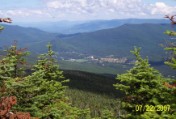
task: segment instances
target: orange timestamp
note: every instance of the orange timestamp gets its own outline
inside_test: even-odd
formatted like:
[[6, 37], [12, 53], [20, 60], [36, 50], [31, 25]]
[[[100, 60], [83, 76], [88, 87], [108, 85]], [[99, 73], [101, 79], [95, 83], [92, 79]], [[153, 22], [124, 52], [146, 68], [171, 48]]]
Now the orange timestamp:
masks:
[[170, 105], [135, 105], [135, 111], [138, 112], [143, 112], [148, 111], [146, 112], [157, 111], [161, 111], [159, 112], [164, 111], [170, 111]]

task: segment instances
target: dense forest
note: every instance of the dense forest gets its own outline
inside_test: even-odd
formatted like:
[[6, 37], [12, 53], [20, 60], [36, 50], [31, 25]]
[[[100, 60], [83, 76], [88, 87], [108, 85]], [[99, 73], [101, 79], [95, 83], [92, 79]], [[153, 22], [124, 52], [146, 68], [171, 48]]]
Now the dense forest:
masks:
[[[15, 40], [12, 45], [1, 52], [0, 61], [0, 95], [1, 99], [0, 104], [0, 118], [4, 119], [19, 118], [19, 112], [25, 112], [20, 114], [25, 119], [29, 118], [52, 119], [126, 119], [176, 119], [176, 98], [175, 94], [176, 88], [176, 84], [175, 77], [168, 78], [163, 76], [160, 72], [151, 66], [148, 58], [142, 58], [140, 54], [141, 48], [135, 47], [131, 52], [135, 57], [135, 61], [133, 67], [125, 72], [116, 76], [112, 75], [103, 75], [71, 70], [61, 70], [57, 61], [57, 56], [53, 49], [52, 43], [47, 43], [47, 52], [39, 55], [34, 64], [30, 65], [27, 61], [27, 59], [30, 54], [26, 48], [18, 48], [18, 44]], [[168, 42], [165, 45], [165, 50], [169, 53], [168, 58], [165, 64], [176, 70], [176, 52], [175, 43], [170, 40], [176, 36], [176, 32], [168, 30], [164, 34], [169, 36]], [[165, 16], [170, 19], [174, 26], [176, 23], [173, 19], [174, 16]], [[1, 21], [9, 23], [12, 21], [8, 18]], [[0, 30], [4, 29], [2, 26]]]

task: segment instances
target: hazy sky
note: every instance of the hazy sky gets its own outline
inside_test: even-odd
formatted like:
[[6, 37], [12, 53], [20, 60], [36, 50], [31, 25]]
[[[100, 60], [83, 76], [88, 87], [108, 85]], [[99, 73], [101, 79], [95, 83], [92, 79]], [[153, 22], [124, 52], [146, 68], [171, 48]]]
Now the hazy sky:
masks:
[[18, 21], [48, 21], [53, 20], [51, 21], [64, 20], [84, 20], [105, 19], [114, 19], [135, 18], [163, 18], [164, 15], [169, 14], [176, 14], [176, 0], [0, 0], [0, 17], [11, 17], [13, 20]]

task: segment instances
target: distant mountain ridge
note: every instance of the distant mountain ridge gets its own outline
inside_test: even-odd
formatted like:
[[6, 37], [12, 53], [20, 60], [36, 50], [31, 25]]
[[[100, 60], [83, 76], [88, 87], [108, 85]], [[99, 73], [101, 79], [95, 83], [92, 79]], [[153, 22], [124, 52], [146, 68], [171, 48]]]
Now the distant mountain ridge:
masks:
[[88, 32], [95, 31], [99, 30], [104, 29], [114, 28], [125, 24], [141, 24], [145, 23], [160, 24], [162, 23], [165, 24], [169, 23], [168, 20], [162, 19], [117, 19], [119, 20], [115, 19], [113, 20], [104, 20], [90, 21], [85, 23], [79, 24], [75, 26], [72, 28], [74, 32], [72, 33], [79, 32]]
[[43, 30], [49, 32], [57, 33], [70, 34], [77, 33], [90, 32], [99, 30], [104, 29], [112, 28], [120, 26], [126, 24], [141, 24], [145, 23], [160, 24], [164, 23], [165, 24], [169, 24], [169, 21], [165, 19], [115, 19], [111, 20], [101, 20], [83, 21], [68, 21], [44, 22], [35, 22], [31, 23], [27, 22], [25, 23], [19, 22], [21, 23], [15, 23], [21, 26], [30, 27], [39, 28], [37, 29]]

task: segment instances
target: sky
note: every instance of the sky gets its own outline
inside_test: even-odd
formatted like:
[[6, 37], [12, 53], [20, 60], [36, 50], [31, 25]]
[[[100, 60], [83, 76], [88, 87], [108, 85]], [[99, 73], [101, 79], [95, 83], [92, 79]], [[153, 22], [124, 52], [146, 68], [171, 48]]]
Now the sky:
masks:
[[154, 18], [159, 19], [163, 18], [166, 14], [168, 15], [172, 15], [176, 14], [176, 0], [0, 0], [0, 17], [9, 17], [16, 21], [27, 21], [31, 22], [46, 21], [58, 21], [65, 20], [72, 21], [83, 20], [81, 21], [87, 20], [106, 19], [104, 20], [115, 19], [138, 18], [147, 19], [152, 19]]

